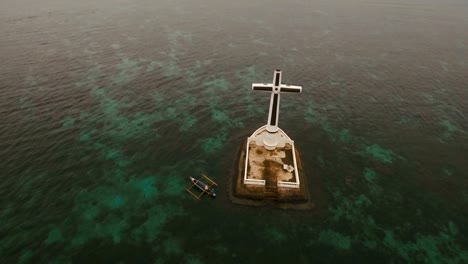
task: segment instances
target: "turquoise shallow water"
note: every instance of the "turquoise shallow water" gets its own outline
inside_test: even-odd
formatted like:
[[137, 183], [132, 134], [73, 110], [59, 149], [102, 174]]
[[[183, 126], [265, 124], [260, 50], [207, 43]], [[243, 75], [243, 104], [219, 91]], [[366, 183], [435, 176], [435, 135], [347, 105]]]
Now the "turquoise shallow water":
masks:
[[[298, 263], [387, 262], [468, 263], [468, 205], [468, 35], [467, 4], [462, 1], [300, 1], [151, 1], [55, 1], [8, 1], [0, 4], [0, 152], [0, 263]], [[275, 68], [282, 68], [284, 82], [303, 86], [303, 94], [282, 95], [279, 125], [293, 138], [300, 149], [315, 211], [285, 211], [269, 207], [255, 208], [234, 205], [229, 201], [227, 188], [240, 145], [250, 133], [266, 122], [269, 95], [251, 91], [251, 82], [270, 82]], [[185, 192], [189, 176], [206, 173], [220, 184], [218, 199], [197, 202]]]

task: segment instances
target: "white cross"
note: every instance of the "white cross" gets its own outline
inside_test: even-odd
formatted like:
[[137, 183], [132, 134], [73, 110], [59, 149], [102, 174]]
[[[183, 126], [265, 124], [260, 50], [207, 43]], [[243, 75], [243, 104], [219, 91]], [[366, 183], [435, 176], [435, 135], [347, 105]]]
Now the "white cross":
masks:
[[280, 93], [284, 92], [291, 93], [302, 93], [302, 87], [300, 86], [281, 84], [281, 74], [282, 76], [281, 70], [277, 69], [274, 73], [273, 83], [268, 84], [264, 83], [252, 83], [252, 89], [254, 90], [267, 91], [271, 92], [270, 106], [267, 126], [266, 128], [268, 132], [273, 133], [277, 132], [279, 129], [278, 125], [279, 115]]

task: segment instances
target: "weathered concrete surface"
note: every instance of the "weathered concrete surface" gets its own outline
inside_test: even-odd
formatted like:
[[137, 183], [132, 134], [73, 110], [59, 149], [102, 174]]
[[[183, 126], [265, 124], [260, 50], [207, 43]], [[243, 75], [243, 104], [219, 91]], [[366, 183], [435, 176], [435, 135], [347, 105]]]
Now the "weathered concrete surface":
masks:
[[278, 148], [274, 150], [270, 151], [261, 146], [258, 146], [253, 143], [249, 143], [249, 157], [247, 178], [254, 179], [261, 179], [265, 180], [267, 185], [276, 185], [277, 181], [288, 181], [295, 182], [294, 172], [290, 172], [283, 169], [283, 165], [293, 165], [292, 151], [292, 147], [289, 143], [283, 148]]
[[[296, 160], [300, 183], [300, 188], [296, 189], [290, 188], [277, 188], [276, 184], [272, 185], [267, 183], [266, 186], [255, 186], [243, 184], [243, 179], [245, 167], [245, 156], [246, 142], [244, 142], [241, 147], [236, 165], [237, 167], [232, 179], [232, 192], [230, 196], [231, 200], [235, 203], [238, 204], [254, 206], [264, 206], [268, 205], [284, 209], [307, 210], [315, 208], [315, 205], [309, 199], [309, 194], [305, 177], [302, 168], [302, 164], [298, 150], [296, 146]], [[287, 154], [285, 157], [287, 163], [289, 161]], [[292, 162], [292, 157], [290, 159]], [[283, 163], [286, 162], [282, 160]]]

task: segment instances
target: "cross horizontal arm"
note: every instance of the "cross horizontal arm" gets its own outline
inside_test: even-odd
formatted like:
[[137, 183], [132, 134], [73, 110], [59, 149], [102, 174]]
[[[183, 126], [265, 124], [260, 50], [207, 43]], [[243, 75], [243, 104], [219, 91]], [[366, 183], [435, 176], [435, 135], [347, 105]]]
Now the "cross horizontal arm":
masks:
[[290, 85], [286, 85], [282, 84], [280, 87], [280, 91], [283, 92], [300, 93], [302, 92], [302, 86]]
[[253, 83], [252, 86], [252, 90], [267, 91], [271, 91], [269, 92], [273, 91], [273, 87], [272, 84], [260, 83]]

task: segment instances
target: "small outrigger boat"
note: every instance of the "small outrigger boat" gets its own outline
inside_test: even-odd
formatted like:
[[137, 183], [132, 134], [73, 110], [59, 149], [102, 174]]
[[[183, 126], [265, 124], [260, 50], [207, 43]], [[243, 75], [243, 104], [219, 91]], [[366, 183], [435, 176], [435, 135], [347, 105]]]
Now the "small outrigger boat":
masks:
[[[214, 186], [218, 186], [215, 182], [206, 176], [207, 175], [202, 174], [202, 177], [198, 179], [192, 178], [194, 177], [189, 177], [192, 183], [191, 187], [186, 188], [187, 193], [188, 192], [197, 199], [200, 200], [200, 197], [205, 193], [212, 197], [216, 197], [216, 193], [214, 188], [212, 187]], [[202, 191], [199, 195], [197, 195], [190, 190], [194, 187], [198, 187], [197, 188]], [[203, 178], [209, 182], [207, 183], [200, 180]]]

